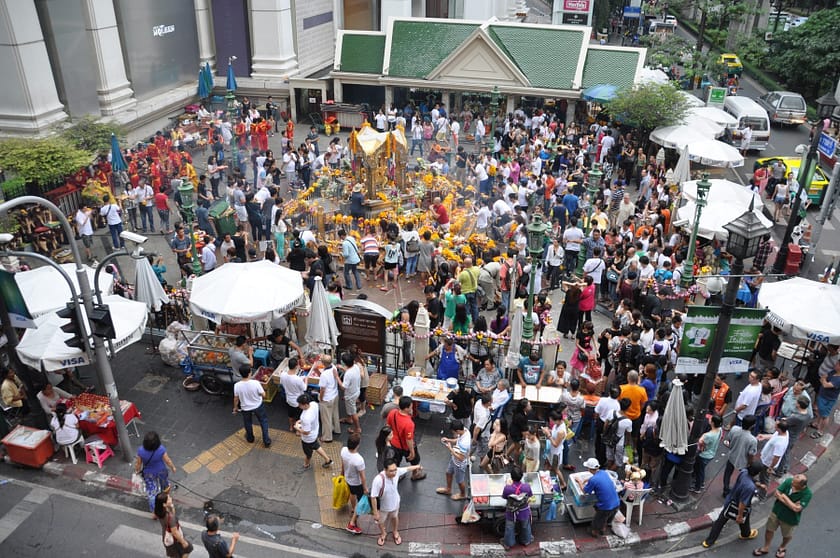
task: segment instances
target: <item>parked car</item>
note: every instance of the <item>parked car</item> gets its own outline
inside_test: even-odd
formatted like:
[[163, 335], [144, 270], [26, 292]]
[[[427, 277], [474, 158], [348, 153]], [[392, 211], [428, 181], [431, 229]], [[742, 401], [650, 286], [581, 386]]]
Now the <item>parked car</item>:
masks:
[[727, 69], [728, 74], [733, 74], [740, 75], [743, 71], [743, 66], [738, 56], [733, 53], [722, 53], [717, 60], [718, 64], [724, 65]]
[[677, 18], [673, 15], [666, 15], [664, 19], [665, 23], [670, 23], [674, 25], [674, 28], [678, 26], [677, 22]]
[[[815, 206], [821, 205], [825, 191], [829, 183], [829, 179], [817, 162], [814, 173], [808, 192], [808, 196], [812, 204]], [[797, 177], [801, 165], [802, 159], [796, 156], [791, 157], [776, 157], [762, 158], [757, 160], [754, 166], [756, 168], [760, 165], [772, 166], [779, 159], [785, 167], [785, 175], [793, 171]], [[795, 195], [796, 191], [790, 194]]]
[[806, 119], [806, 104], [804, 98], [798, 93], [787, 91], [771, 91], [755, 99], [759, 105], [766, 110], [772, 123], [777, 124], [788, 124], [797, 125], [805, 123]]

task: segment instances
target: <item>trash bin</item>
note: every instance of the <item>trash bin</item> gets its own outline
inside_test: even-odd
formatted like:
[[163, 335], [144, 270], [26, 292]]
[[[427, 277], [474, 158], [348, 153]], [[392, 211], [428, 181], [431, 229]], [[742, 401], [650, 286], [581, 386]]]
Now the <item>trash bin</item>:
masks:
[[228, 211], [229, 205], [226, 200], [218, 200], [212, 204], [209, 210], [209, 216], [216, 229], [216, 234], [219, 239], [223, 238], [225, 234], [229, 234], [234, 235], [236, 231], [236, 226], [234, 213]]

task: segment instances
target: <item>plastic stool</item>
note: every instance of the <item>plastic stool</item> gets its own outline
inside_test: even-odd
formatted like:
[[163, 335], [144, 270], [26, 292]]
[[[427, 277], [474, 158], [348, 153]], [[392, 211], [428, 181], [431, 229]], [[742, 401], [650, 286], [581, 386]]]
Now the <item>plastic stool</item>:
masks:
[[255, 363], [256, 368], [260, 367], [256, 363], [258, 360], [262, 366], [269, 366], [269, 360], [270, 352], [265, 349], [255, 349], [253, 355]]
[[96, 463], [101, 470], [103, 464], [109, 457], [114, 456], [113, 450], [107, 445], [97, 436], [90, 437], [85, 444], [86, 463]]
[[74, 447], [78, 445], [80, 446], [85, 443], [85, 439], [80, 436], [77, 440], [69, 444], [58, 444], [64, 450], [65, 458], [70, 458], [73, 464], [77, 464], [77, 459]]

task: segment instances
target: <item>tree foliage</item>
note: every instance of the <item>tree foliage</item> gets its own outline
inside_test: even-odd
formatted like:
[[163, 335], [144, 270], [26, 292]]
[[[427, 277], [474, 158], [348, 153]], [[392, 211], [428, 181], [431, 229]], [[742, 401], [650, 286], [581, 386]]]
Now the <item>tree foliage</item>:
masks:
[[28, 182], [36, 182], [43, 185], [58, 181], [75, 172], [80, 168], [89, 165], [93, 158], [93, 152], [79, 149], [62, 136], [54, 136], [49, 138], [39, 139], [29, 139], [17, 138], [0, 141], [0, 167], [7, 169]]
[[609, 112], [617, 119], [639, 129], [644, 135], [651, 130], [659, 126], [675, 125], [681, 122], [689, 109], [686, 99], [680, 93], [676, 86], [670, 83], [663, 84], [651, 83], [643, 83], [630, 90], [620, 91], [614, 99], [608, 103]]
[[773, 55], [768, 57], [769, 67], [790, 87], [810, 99], [815, 99], [827, 91], [833, 91], [840, 74], [840, 7], [813, 13], [805, 23], [786, 32], [776, 34]]
[[112, 133], [116, 135], [119, 140], [125, 139], [125, 129], [120, 125], [113, 122], [101, 122], [90, 116], [84, 116], [77, 121], [71, 126], [66, 128], [61, 131], [61, 135], [77, 148], [85, 151], [89, 151], [97, 153], [110, 151], [110, 138]]

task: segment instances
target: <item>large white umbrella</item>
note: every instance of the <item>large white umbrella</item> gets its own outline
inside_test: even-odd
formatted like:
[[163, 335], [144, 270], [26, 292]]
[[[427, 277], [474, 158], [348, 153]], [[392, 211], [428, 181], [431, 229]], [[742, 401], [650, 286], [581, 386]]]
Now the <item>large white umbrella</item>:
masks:
[[675, 183], [680, 184], [690, 181], [691, 178], [690, 173], [690, 161], [687, 148], [686, 146], [681, 150], [681, 154], [676, 166], [673, 170], [673, 179]]
[[682, 120], [682, 125], [695, 129], [705, 135], [716, 138], [722, 136], [726, 129], [725, 125], [713, 121], [704, 117], [690, 114], [689, 114]]
[[[85, 365], [90, 363], [85, 353], [78, 348], [68, 347], [65, 343], [72, 335], [61, 330], [61, 326], [67, 324], [69, 320], [60, 318], [56, 313], [52, 312], [36, 318], [37, 329], [30, 329], [26, 331], [16, 349], [21, 361], [32, 368], [53, 371], [75, 366]], [[116, 335], [112, 345], [116, 352], [142, 339], [148, 314], [145, 304], [116, 295], [110, 295], [103, 298], [103, 303], [109, 306], [110, 312]]]
[[678, 455], [684, 455], [688, 447], [688, 424], [683, 396], [683, 384], [678, 378], [672, 381], [671, 392], [663, 414], [660, 432], [661, 445], [665, 450]]
[[738, 149], [726, 143], [713, 139], [707, 139], [694, 142], [687, 145], [691, 161], [710, 166], [729, 168], [734, 168], [744, 166], [744, 158], [741, 154]]
[[840, 345], [840, 285], [823, 283], [799, 277], [795, 277], [783, 281], [762, 283], [758, 296], [758, 308], [769, 308], [768, 321], [793, 337]]
[[[709, 204], [716, 203], [737, 203], [746, 210], [753, 198], [758, 207], [761, 203], [760, 196], [741, 184], [725, 179], [709, 179], [711, 186], [706, 196], [706, 200]], [[684, 183], [682, 189], [681, 196], [686, 199], [692, 201], [696, 201], [697, 191], [697, 180], [693, 180]]]
[[319, 346], [323, 348], [334, 348], [338, 343], [338, 329], [330, 303], [321, 277], [316, 277], [314, 281], [314, 286], [312, 290], [311, 303], [311, 307], [307, 330], [305, 338], [308, 343]]
[[[699, 221], [698, 234], [705, 238], [723, 240], [728, 239], [728, 233], [724, 226], [732, 222], [749, 209], [749, 203], [746, 207], [734, 202], [710, 203], [704, 207]], [[690, 228], [694, 226], [695, 210], [695, 201], [689, 201], [677, 210], [677, 220], [674, 222], [675, 226], [683, 226]], [[761, 210], [762, 206], [754, 207], [753, 212], [758, 220], [770, 230], [773, 226], [772, 222], [764, 216]]]
[[709, 132], [683, 125], [675, 125], [671, 126], [664, 126], [654, 129], [649, 136], [650, 140], [666, 148], [679, 149], [693, 142], [713, 138], [714, 135]]
[[287, 312], [299, 305], [305, 300], [301, 273], [264, 260], [254, 262], [240, 263], [227, 263], [221, 267], [194, 280], [190, 300], [190, 307], [192, 312], [214, 322], [246, 323], [270, 320], [274, 314]]
[[[72, 298], [70, 288], [65, 279], [53, 266], [45, 266], [15, 274], [15, 279], [29, 311], [34, 318], [62, 309]], [[81, 295], [76, 274], [76, 266], [73, 262], [59, 265], [69, 277], [77, 293]], [[113, 281], [113, 275], [101, 271], [99, 278], [99, 288], [101, 292], [107, 294], [111, 292]], [[95, 270], [88, 266], [83, 266], [92, 290], [94, 290], [94, 278]]]
[[170, 299], [164, 290], [151, 265], [145, 257], [135, 259], [136, 264], [134, 296], [136, 300], [144, 303], [149, 311], [160, 312], [161, 305], [169, 303]]
[[702, 106], [695, 106], [688, 111], [688, 115], [702, 117], [722, 125], [725, 126], [735, 126], [738, 122], [736, 118], [723, 110], [716, 107]]
[[647, 67], [643, 67], [639, 73], [637, 81], [639, 83], [650, 83], [663, 84], [667, 83], [671, 80], [666, 73], [660, 69], [656, 69]]
[[687, 104], [691, 107], [705, 107], [705, 101], [688, 92], [683, 90], [678, 91], [683, 97]]

